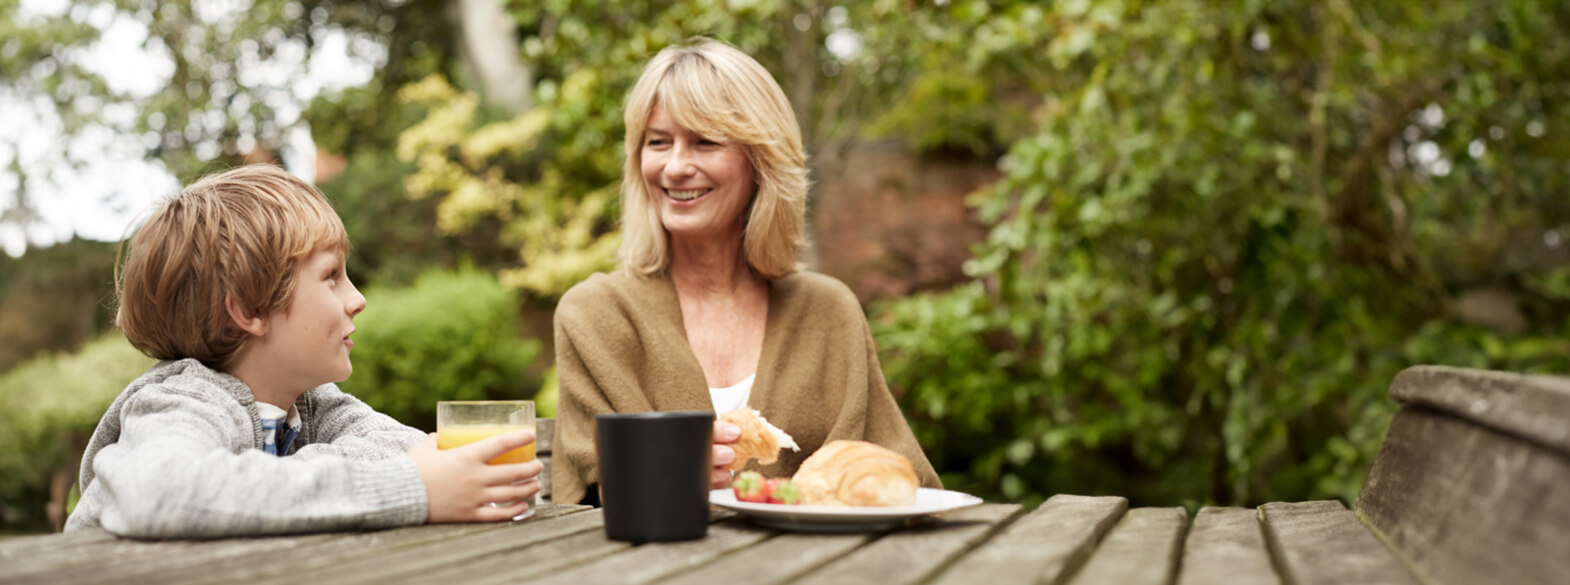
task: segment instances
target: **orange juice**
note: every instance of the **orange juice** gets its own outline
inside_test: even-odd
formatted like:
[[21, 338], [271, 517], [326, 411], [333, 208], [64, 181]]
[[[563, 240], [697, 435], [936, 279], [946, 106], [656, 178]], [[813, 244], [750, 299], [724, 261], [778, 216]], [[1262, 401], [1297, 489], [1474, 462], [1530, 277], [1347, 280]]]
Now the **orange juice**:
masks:
[[[535, 425], [495, 424], [486, 424], [482, 425], [460, 425], [438, 428], [438, 449], [450, 449], [499, 435], [524, 430], [535, 430]], [[517, 463], [531, 461], [536, 458], [536, 450], [534, 442], [522, 447], [511, 450], [489, 461], [489, 464]]]

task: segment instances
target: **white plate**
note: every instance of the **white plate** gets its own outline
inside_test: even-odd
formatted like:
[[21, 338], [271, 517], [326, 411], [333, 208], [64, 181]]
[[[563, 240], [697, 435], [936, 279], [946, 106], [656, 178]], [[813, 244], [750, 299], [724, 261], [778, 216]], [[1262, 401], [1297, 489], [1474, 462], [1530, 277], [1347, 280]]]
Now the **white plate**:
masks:
[[814, 532], [859, 532], [884, 530], [902, 526], [913, 520], [926, 516], [981, 504], [982, 500], [976, 496], [954, 491], [925, 488], [918, 488], [916, 501], [912, 506], [892, 507], [851, 507], [769, 504], [737, 501], [731, 488], [711, 490], [709, 500], [711, 504], [740, 513], [760, 525], [783, 530]]

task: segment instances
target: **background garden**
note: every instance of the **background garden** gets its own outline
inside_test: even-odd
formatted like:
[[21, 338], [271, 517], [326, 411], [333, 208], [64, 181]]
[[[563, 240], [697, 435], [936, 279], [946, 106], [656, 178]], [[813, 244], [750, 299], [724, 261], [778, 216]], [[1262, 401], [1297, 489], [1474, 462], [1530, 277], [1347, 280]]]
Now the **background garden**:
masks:
[[[1529, 0], [919, 1], [631, 0], [84, 1], [44, 10], [0, 0], [0, 94], [47, 106], [60, 122], [48, 151], [66, 164], [88, 165], [74, 138], [101, 133], [137, 136], [143, 154], [182, 180], [247, 161], [288, 159], [290, 130], [309, 127], [318, 183], [344, 218], [354, 245], [349, 268], [370, 302], [356, 333], [355, 374], [343, 387], [405, 422], [430, 429], [438, 398], [537, 397], [547, 412], [553, 400], [549, 317], [556, 297], [590, 273], [613, 268], [621, 152], [621, 100], [643, 61], [663, 46], [699, 34], [726, 40], [763, 61], [792, 97], [812, 155], [815, 246], [807, 263], [848, 281], [864, 297], [889, 383], [947, 487], [1030, 506], [1055, 493], [1126, 495], [1133, 505], [1241, 504], [1323, 498], [1354, 499], [1394, 409], [1384, 392], [1394, 373], [1415, 363], [1565, 374], [1570, 368], [1570, 25], [1570, 4]], [[74, 481], [73, 457], [112, 397], [149, 365], [110, 326], [115, 243], [76, 239], [0, 260], [0, 531], [48, 530], [47, 504]], [[333, 37], [376, 64], [369, 82], [299, 100], [288, 88], [246, 72], [305, 54]], [[140, 23], [144, 48], [173, 64], [149, 92], [125, 93], [105, 84], [83, 56], [108, 21]], [[934, 169], [982, 169], [949, 200], [872, 242], [871, 261], [848, 265], [825, 226], [874, 224], [899, 207], [898, 193], [942, 197]], [[0, 197], [0, 222], [36, 222], [38, 175], [16, 162], [25, 145], [0, 143], [12, 200]], [[868, 153], [897, 153], [879, 172], [912, 179], [860, 190]], [[946, 256], [920, 247], [954, 233], [975, 233]], [[877, 194], [890, 208], [845, 203]]]

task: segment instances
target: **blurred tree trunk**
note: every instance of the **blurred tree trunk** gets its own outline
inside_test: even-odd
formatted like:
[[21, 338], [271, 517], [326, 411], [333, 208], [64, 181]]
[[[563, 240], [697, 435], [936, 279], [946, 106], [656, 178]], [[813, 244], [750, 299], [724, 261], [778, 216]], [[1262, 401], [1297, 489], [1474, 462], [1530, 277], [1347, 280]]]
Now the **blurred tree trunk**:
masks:
[[517, 112], [526, 111], [531, 107], [534, 73], [532, 66], [520, 59], [519, 42], [514, 19], [507, 14], [500, 0], [461, 0], [450, 5], [460, 39], [457, 45], [462, 70], [471, 75], [489, 103]]

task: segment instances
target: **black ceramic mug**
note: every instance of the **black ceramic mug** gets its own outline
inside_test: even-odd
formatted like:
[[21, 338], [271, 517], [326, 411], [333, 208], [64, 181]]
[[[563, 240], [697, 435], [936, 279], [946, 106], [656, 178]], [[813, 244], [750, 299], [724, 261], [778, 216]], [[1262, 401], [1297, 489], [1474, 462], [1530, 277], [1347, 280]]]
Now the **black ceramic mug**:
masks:
[[635, 542], [691, 540], [706, 537], [709, 515], [708, 494], [712, 470], [713, 412], [683, 411], [597, 415], [596, 440], [599, 486], [607, 537], [612, 540]]

